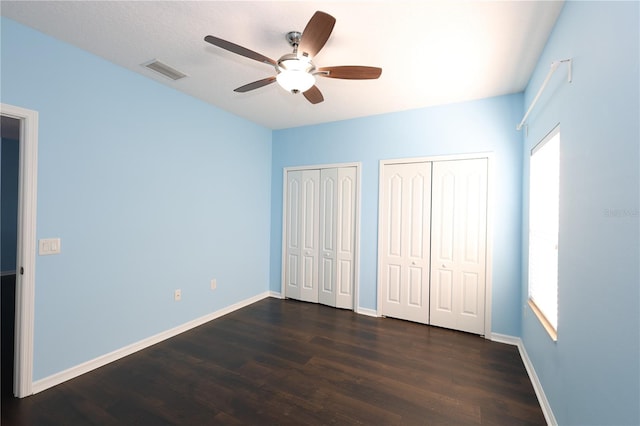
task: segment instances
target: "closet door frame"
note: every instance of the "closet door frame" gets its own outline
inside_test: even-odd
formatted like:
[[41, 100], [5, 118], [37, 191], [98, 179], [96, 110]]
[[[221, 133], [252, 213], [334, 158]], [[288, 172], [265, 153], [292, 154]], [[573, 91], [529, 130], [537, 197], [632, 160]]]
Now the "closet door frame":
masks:
[[383, 223], [383, 219], [381, 213], [384, 207], [382, 194], [383, 184], [383, 170], [386, 165], [409, 163], [434, 162], [445, 161], [480, 159], [487, 159], [487, 203], [486, 242], [485, 277], [486, 281], [485, 286], [485, 308], [484, 331], [483, 336], [487, 339], [491, 339], [492, 293], [493, 236], [494, 182], [494, 153], [490, 152], [449, 155], [392, 159], [380, 160], [379, 165], [379, 181], [378, 196], [379, 202], [378, 213], [378, 247], [377, 270], [377, 316], [382, 316], [383, 311], [382, 304], [383, 296], [381, 279], [382, 273], [381, 269], [382, 265], [381, 254], [383, 249], [382, 244], [382, 239], [380, 235]]
[[361, 163], [357, 162], [351, 163], [341, 163], [299, 166], [283, 167], [282, 218], [282, 242], [281, 265], [281, 289], [280, 298], [286, 298], [286, 280], [287, 230], [286, 218], [287, 204], [287, 174], [292, 171], [297, 171], [323, 169], [349, 167], [355, 167], [356, 171], [356, 186], [355, 225], [354, 248], [353, 307], [354, 312], [359, 312], [359, 292], [360, 252], [359, 248], [360, 242], [360, 220], [361, 198]]

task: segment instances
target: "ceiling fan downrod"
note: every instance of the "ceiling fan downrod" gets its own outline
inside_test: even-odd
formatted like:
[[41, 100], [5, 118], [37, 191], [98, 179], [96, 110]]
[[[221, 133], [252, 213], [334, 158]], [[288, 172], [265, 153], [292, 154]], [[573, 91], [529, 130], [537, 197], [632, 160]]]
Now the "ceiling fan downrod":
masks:
[[298, 47], [302, 36], [302, 33], [298, 31], [289, 31], [285, 36], [285, 37], [289, 44], [293, 47], [294, 51], [293, 53], [297, 54]]

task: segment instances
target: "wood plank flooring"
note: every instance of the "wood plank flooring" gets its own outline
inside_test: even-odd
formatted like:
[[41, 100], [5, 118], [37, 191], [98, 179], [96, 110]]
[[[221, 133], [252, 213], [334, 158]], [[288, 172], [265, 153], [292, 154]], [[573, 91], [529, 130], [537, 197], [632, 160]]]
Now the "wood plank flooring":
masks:
[[488, 341], [478, 336], [386, 318], [373, 318], [315, 304], [268, 298], [77, 378], [25, 399], [2, 399], [2, 425], [205, 425], [224, 424], [279, 425], [545, 425], [545, 420], [516, 347]]

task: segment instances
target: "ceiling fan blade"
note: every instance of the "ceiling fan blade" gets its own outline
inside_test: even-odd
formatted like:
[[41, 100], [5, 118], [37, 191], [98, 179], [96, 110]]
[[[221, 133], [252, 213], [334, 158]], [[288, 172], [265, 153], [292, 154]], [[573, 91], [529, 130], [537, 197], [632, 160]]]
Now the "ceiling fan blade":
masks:
[[267, 78], [256, 81], [253, 82], [234, 89], [235, 92], [243, 93], [246, 92], [265, 86], [272, 83], [276, 81], [276, 76], [272, 76]]
[[311, 103], [313, 104], [317, 104], [324, 101], [323, 95], [322, 94], [318, 88], [314, 85], [309, 89], [307, 91], [303, 92], [304, 97]]
[[335, 18], [328, 14], [320, 11], [315, 12], [315, 13], [307, 24], [302, 34], [298, 49], [299, 54], [306, 56], [313, 57], [322, 49], [330, 36], [336, 21]]
[[382, 69], [377, 67], [361, 66], [334, 66], [332, 67], [321, 67], [317, 69], [317, 75], [318, 75], [330, 78], [347, 79], [353, 79], [357, 80], [366, 79], [376, 79], [381, 76]]
[[249, 49], [243, 47], [228, 41], [209, 35], [208, 35], [203, 39], [207, 42], [236, 54], [264, 63], [274, 66], [278, 65], [274, 60]]

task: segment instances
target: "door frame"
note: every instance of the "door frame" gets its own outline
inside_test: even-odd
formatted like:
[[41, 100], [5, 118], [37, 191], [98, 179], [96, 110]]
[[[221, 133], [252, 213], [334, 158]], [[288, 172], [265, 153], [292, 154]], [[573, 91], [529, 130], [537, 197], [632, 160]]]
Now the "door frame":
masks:
[[16, 275], [16, 299], [15, 350], [13, 388], [15, 396], [22, 398], [32, 394], [33, 372], [33, 347], [34, 325], [35, 295], [35, 265], [37, 244], [36, 239], [37, 170], [38, 144], [38, 112], [15, 106], [2, 103], [0, 107], [0, 114], [20, 121], [19, 155], [18, 224]]
[[483, 159], [487, 159], [487, 219], [486, 228], [487, 236], [486, 241], [485, 278], [485, 312], [483, 336], [487, 339], [491, 339], [492, 295], [493, 233], [494, 185], [494, 152], [482, 152], [477, 153], [431, 156], [380, 160], [379, 167], [378, 210], [378, 230], [377, 287], [377, 308], [376, 316], [382, 317], [382, 286], [380, 281], [382, 264], [381, 260], [382, 246], [382, 240], [380, 233], [382, 226], [383, 199], [382, 194], [383, 184], [383, 170], [386, 165], [410, 163], [450, 161], [460, 160]]
[[354, 259], [354, 274], [353, 281], [354, 285], [353, 292], [353, 311], [358, 313], [359, 309], [358, 301], [359, 293], [360, 252], [359, 248], [360, 236], [360, 220], [361, 198], [361, 162], [353, 162], [351, 163], [339, 163], [315, 165], [283, 167], [283, 174], [282, 199], [282, 207], [281, 272], [281, 287], [280, 298], [286, 298], [286, 249], [287, 233], [286, 218], [285, 214], [287, 210], [287, 173], [291, 171], [313, 170], [322, 169], [348, 167], [356, 167], [356, 199], [355, 216]]

